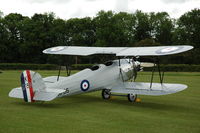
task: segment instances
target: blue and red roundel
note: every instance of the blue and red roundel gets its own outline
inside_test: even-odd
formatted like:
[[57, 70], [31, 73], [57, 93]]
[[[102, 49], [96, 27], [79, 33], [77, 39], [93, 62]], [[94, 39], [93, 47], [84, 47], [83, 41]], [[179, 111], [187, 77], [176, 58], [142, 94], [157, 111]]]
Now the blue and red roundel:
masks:
[[80, 85], [81, 90], [83, 91], [87, 91], [89, 89], [90, 85], [89, 81], [87, 80], [83, 80]]

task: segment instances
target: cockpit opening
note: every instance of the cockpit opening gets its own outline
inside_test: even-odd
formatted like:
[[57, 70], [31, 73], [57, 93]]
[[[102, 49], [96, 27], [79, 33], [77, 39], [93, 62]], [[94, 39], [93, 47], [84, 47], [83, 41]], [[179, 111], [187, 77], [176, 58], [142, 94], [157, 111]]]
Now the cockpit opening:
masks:
[[108, 61], [106, 62], [105, 63], [106, 66], [111, 66], [113, 63], [113, 61]]
[[99, 65], [95, 65], [90, 68], [93, 72], [94, 71], [99, 69]]

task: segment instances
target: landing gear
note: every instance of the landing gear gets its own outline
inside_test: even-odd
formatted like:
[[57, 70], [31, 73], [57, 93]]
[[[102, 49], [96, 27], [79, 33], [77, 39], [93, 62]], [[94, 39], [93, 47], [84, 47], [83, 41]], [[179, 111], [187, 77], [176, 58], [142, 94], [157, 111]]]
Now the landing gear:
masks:
[[135, 94], [128, 94], [127, 96], [129, 101], [131, 102], [135, 102], [137, 98], [137, 95]]
[[136, 102], [137, 98], [137, 95], [135, 94], [122, 95], [112, 94], [111, 93], [109, 89], [103, 89], [102, 91], [102, 95], [103, 99], [106, 99], [107, 100], [111, 98], [111, 96], [125, 96], [126, 97], [127, 96], [128, 97], [128, 101], [131, 102]]
[[103, 99], [107, 99], [106, 100], [110, 99], [111, 95], [111, 94], [110, 90], [107, 89], [103, 89], [102, 91], [102, 95]]

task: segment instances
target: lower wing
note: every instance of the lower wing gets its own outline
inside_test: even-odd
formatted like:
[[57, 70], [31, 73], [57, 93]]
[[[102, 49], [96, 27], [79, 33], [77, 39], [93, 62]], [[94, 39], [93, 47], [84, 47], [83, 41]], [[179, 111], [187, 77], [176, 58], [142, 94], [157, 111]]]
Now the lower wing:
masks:
[[124, 83], [116, 87], [112, 88], [111, 92], [118, 93], [131, 94], [148, 95], [165, 95], [179, 92], [187, 88], [187, 85], [182, 84], [178, 84], [162, 83], [164, 84], [158, 83], [152, 83], [152, 86], [151, 83], [137, 82], [124, 82]]

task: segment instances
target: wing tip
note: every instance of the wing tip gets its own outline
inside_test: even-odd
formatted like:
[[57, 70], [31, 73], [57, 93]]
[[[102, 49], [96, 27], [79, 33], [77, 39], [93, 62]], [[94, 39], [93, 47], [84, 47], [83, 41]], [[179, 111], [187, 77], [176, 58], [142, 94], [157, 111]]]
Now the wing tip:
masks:
[[57, 46], [49, 48], [48, 48], [42, 51], [44, 54], [58, 54], [56, 53], [62, 51], [67, 48], [67, 46]]
[[188, 45], [189, 49], [190, 50], [194, 48], [194, 46]]

